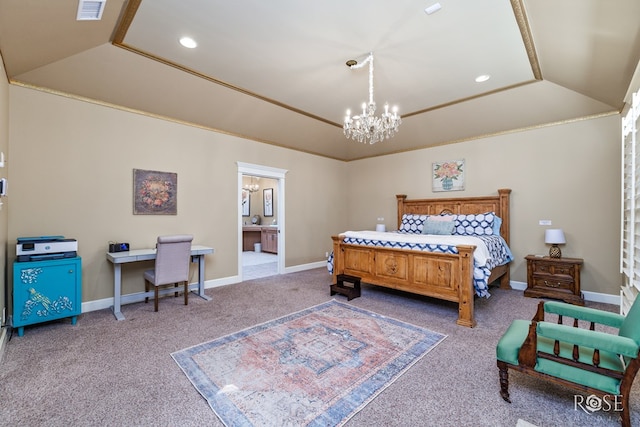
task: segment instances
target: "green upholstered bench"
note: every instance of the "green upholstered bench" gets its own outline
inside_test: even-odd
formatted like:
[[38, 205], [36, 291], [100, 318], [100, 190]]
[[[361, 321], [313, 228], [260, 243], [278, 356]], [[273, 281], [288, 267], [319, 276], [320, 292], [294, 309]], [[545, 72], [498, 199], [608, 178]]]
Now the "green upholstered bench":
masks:
[[[508, 369], [514, 370], [563, 385], [582, 392], [604, 396], [616, 396], [622, 407], [620, 413], [622, 426], [630, 427], [629, 400], [630, 389], [640, 365], [638, 355], [640, 347], [640, 302], [636, 300], [626, 317], [618, 314], [554, 301], [540, 302], [537, 313], [532, 321], [514, 320], [499, 341], [496, 348], [497, 363], [501, 389], [500, 393], [505, 401], [510, 402], [508, 387]], [[618, 329], [617, 335], [594, 330], [596, 324], [605, 325]], [[545, 321], [545, 313], [555, 314], [558, 318], [558, 323]], [[561, 324], [566, 316], [574, 319], [572, 325]], [[588, 322], [589, 329], [578, 328], [579, 321]]]

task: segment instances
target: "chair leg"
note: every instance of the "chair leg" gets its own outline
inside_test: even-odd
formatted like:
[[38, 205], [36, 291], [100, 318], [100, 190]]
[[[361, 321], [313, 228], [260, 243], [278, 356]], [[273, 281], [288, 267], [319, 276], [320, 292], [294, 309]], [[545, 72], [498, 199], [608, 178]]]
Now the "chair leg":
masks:
[[[149, 292], [149, 281], [145, 279], [145, 291], [146, 293]], [[148, 303], [149, 299], [147, 295], [145, 298], [145, 303]]]
[[501, 390], [500, 393], [501, 397], [507, 402], [511, 403], [508, 390], [508, 368], [505, 362], [497, 361], [497, 365], [499, 370], [499, 378]]
[[622, 396], [622, 411], [620, 412], [621, 424], [622, 427], [631, 427], [630, 413], [629, 406], [629, 397], [628, 393], [627, 393]]
[[188, 287], [188, 281], [185, 281], [184, 284], [184, 305], [188, 305], [188, 292], [189, 294]]
[[157, 312], [158, 310], [158, 305], [159, 293], [158, 286], [155, 286], [155, 290], [154, 305], [154, 311]]
[[[179, 292], [177, 291], [174, 292], [174, 296], [176, 299], [179, 295]], [[174, 286], [176, 288], [180, 287], [179, 286], [179, 283], [175, 283]]]

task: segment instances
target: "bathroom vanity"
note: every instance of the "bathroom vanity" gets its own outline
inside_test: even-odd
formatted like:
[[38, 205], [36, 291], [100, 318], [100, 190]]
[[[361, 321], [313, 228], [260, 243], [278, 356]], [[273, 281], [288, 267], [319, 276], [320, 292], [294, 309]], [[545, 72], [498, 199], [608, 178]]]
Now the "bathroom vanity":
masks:
[[261, 243], [262, 252], [274, 253], [278, 253], [278, 229], [277, 225], [245, 225], [243, 228], [243, 251], [253, 251], [256, 243]]

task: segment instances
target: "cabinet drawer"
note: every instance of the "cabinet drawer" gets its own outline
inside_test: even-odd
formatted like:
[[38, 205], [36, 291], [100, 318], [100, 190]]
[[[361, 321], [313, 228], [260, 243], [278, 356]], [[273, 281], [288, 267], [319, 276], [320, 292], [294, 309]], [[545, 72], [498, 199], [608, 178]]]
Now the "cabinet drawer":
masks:
[[550, 274], [546, 274], [534, 272], [532, 276], [534, 281], [538, 281], [561, 282], [565, 282], [571, 284], [575, 283], [575, 278], [573, 275], [563, 274], [556, 274], [554, 275]]
[[563, 276], [572, 279], [574, 275], [575, 270], [573, 265], [569, 264], [552, 264], [540, 262], [541, 263], [533, 263], [533, 274], [544, 274], [558, 276]]
[[538, 289], [558, 290], [560, 291], [564, 290], [573, 293], [574, 289], [574, 284], [573, 280], [568, 281], [564, 280], [559, 280], [559, 278], [554, 276], [549, 276], [545, 277], [534, 277], [532, 287]]

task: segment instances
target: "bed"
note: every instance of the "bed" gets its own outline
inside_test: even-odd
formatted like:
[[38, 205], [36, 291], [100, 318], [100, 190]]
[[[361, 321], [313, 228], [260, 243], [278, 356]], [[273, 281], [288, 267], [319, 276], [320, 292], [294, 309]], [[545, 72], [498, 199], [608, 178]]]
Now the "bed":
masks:
[[[488, 285], [499, 280], [500, 288], [510, 288], [510, 275], [509, 264], [512, 258], [509, 248], [510, 236], [510, 189], [499, 189], [496, 196], [426, 199], [407, 199], [407, 195], [397, 195], [397, 212], [398, 230], [385, 233], [371, 231], [359, 232], [346, 232], [332, 237], [333, 251], [329, 266], [335, 285], [339, 274], [359, 277], [362, 282], [458, 303], [458, 325], [473, 327], [477, 324], [474, 315], [474, 297], [479, 296], [488, 296]], [[505, 247], [500, 250], [506, 254], [503, 260], [480, 266], [477, 259], [481, 251], [482, 242], [492, 242], [501, 240]], [[454, 221], [453, 241], [444, 240], [446, 232], [433, 231], [432, 228], [441, 228], [435, 221]], [[481, 268], [485, 289], [478, 289], [479, 278], [475, 275]], [[436, 242], [425, 243], [428, 237]], [[468, 235], [468, 241], [461, 238]]]

